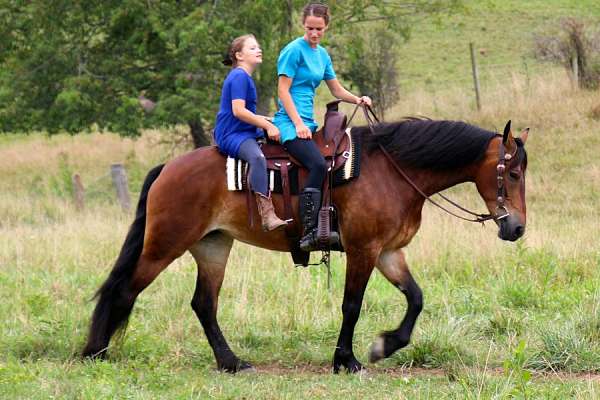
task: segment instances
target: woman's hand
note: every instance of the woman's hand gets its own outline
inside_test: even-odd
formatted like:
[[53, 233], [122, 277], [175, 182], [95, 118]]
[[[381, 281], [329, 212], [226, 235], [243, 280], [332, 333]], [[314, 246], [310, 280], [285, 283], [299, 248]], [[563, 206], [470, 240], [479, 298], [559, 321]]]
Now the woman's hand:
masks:
[[305, 139], [312, 139], [312, 133], [310, 129], [303, 123], [298, 124], [300, 125], [296, 125], [296, 133], [298, 138]]
[[356, 104], [365, 104], [370, 107], [372, 106], [372, 100], [370, 97], [366, 96], [360, 96], [362, 97], [357, 97], [357, 101]]
[[270, 139], [277, 142], [280, 142], [280, 132], [278, 128], [274, 125], [273, 124], [269, 124], [269, 126], [266, 130], [267, 134], [269, 138]]

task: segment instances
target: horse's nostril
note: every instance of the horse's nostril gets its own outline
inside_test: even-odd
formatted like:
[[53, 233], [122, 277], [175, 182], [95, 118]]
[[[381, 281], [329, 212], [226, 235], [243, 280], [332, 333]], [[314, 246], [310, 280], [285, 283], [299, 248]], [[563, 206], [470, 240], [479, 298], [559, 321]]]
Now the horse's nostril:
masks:
[[520, 237], [524, 232], [524, 226], [522, 225], [518, 225], [515, 229], [515, 234]]

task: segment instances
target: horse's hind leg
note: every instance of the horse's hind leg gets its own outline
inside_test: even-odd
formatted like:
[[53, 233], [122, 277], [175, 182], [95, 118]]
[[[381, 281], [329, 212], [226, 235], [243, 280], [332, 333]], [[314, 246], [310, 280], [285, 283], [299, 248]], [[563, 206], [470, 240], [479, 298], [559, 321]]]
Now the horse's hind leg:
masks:
[[210, 345], [214, 353], [218, 369], [233, 373], [242, 370], [252, 368], [251, 365], [239, 359], [230, 348], [222, 333], [217, 320], [218, 298], [224, 275], [227, 261], [233, 242], [232, 238], [220, 232], [212, 232], [194, 245], [189, 250], [198, 264], [198, 272], [195, 292], [192, 300], [191, 305], [202, 325]]
[[402, 250], [398, 249], [393, 251], [385, 251], [381, 253], [376, 266], [384, 276], [406, 296], [408, 307], [404, 318], [397, 329], [382, 333], [376, 340], [371, 347], [369, 360], [372, 362], [376, 362], [389, 356], [399, 349], [404, 347], [408, 344], [417, 319], [423, 307], [423, 299], [421, 290], [413, 278], [409, 270], [403, 254]]

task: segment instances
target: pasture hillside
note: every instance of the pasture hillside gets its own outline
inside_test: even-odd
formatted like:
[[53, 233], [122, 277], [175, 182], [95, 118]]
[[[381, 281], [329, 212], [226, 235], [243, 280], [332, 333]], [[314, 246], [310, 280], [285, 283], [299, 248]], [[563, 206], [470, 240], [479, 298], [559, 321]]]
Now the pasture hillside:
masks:
[[536, 75], [547, 70], [550, 65], [537, 61], [534, 57], [533, 47], [535, 36], [556, 33], [560, 28], [560, 21], [566, 17], [574, 17], [587, 24], [590, 28], [597, 29], [600, 18], [600, 2], [589, 0], [576, 1], [572, 0], [488, 0], [484, 1], [464, 0], [462, 12], [439, 16], [436, 20], [428, 19], [415, 24], [411, 38], [408, 42], [400, 46], [401, 59], [399, 69], [403, 87], [409, 92], [416, 87], [426, 87], [433, 91], [440, 87], [457, 86], [472, 86], [471, 64], [468, 43], [473, 42], [476, 48], [482, 84], [494, 86], [498, 81], [504, 82], [515, 73]]
[[[144, 175], [153, 166], [185, 150], [161, 143], [166, 132], [148, 131], [137, 141], [106, 133], [46, 136], [39, 134], [0, 135], [0, 389], [1, 398], [254, 398], [259, 399], [326, 398], [556, 398], [600, 398], [600, 144], [600, 92], [576, 91], [561, 68], [548, 68], [542, 73], [514, 74], [487, 84], [483, 111], [474, 110], [470, 85], [456, 82], [432, 90], [428, 85], [415, 85], [390, 112], [389, 120], [407, 115], [425, 115], [438, 119], [461, 119], [488, 129], [501, 129], [510, 118], [516, 131], [529, 126], [527, 184], [528, 219], [526, 237], [513, 244], [499, 241], [493, 223], [482, 226], [460, 222], [426, 205], [422, 228], [407, 249], [407, 260], [424, 293], [425, 307], [409, 346], [378, 365], [366, 364], [369, 345], [380, 331], [397, 327], [406, 307], [404, 297], [377, 272], [371, 277], [355, 334], [355, 353], [369, 370], [368, 376], [331, 375], [328, 370], [340, 326], [344, 276], [344, 256], [334, 253], [332, 289], [327, 291], [324, 268], [293, 269], [289, 255], [260, 250], [237, 243], [232, 251], [219, 304], [220, 324], [234, 351], [257, 367], [257, 374], [234, 376], [215, 372], [213, 354], [190, 305], [197, 270], [189, 254], [172, 264], [138, 299], [124, 337], [111, 344], [109, 361], [93, 362], [79, 360], [94, 303], [90, 300], [116, 258], [133, 214], [122, 212], [116, 203], [108, 173], [111, 162], [125, 163], [133, 197], [137, 198]], [[526, 36], [555, 17], [575, 14], [587, 17], [600, 14], [594, 1], [469, 2], [471, 11], [463, 20], [485, 22], [486, 30], [475, 29], [473, 34], [498, 45], [505, 59], [519, 57], [511, 43], [526, 43], [519, 30]], [[428, 38], [432, 45], [412, 68], [438, 77], [429, 60], [451, 53], [442, 41], [459, 34], [424, 24], [414, 35]], [[453, 197], [477, 210], [484, 206], [472, 185], [463, 185], [450, 191]], [[71, 175], [79, 172], [86, 190], [86, 208], [78, 213], [72, 202]]]

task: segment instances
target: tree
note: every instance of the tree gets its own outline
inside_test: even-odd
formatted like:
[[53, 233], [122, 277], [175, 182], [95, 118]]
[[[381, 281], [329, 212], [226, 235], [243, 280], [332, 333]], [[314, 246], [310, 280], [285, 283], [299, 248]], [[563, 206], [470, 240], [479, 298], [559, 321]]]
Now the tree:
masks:
[[[58, 0], [50, 3], [4, 1], [2, 6], [9, 9], [9, 15], [3, 14], [5, 32], [12, 41], [0, 51], [2, 67], [0, 102], [1, 130], [46, 130], [50, 133], [64, 130], [73, 134], [96, 126], [126, 135], [137, 135], [141, 127], [188, 124], [198, 144], [208, 143], [202, 129], [212, 120], [218, 106], [219, 84], [227, 70], [219, 62], [231, 28], [220, 21], [213, 20], [210, 6], [194, 1], [165, 2], [136, 0], [75, 2]], [[140, 94], [152, 100], [157, 104], [149, 115], [140, 106]]]
[[[209, 140], [206, 133], [213, 123], [219, 105], [220, 89], [224, 77], [228, 71], [220, 62], [232, 37], [249, 32], [256, 35], [264, 50], [264, 63], [255, 76], [260, 102], [257, 109], [264, 114], [272, 110], [276, 93], [276, 58], [281, 48], [295, 35], [300, 34], [299, 13], [305, 0], [221, 0], [217, 1], [195, 0], [162, 1], [156, 0], [116, 0], [77, 2], [62, 0], [47, 2], [26, 2], [18, 0], [0, 0], [0, 35], [5, 38], [0, 45], [0, 131], [66, 131], [73, 134], [96, 127], [135, 137], [143, 127], [170, 127], [182, 124], [188, 125], [196, 146], [207, 144]], [[437, 12], [456, 1], [331, 0], [333, 16], [332, 33], [350, 31], [353, 25], [371, 21], [384, 22], [393, 31], [407, 31], [412, 17]]]
[[381, 118], [385, 118], [385, 111], [395, 104], [399, 97], [398, 70], [399, 46], [398, 47], [399, 36], [392, 31], [380, 26], [370, 29], [363, 28], [359, 30], [360, 34], [353, 37], [344, 36], [340, 46], [336, 46], [336, 52], [345, 67], [341, 69], [340, 76], [358, 88], [359, 93], [371, 96], [373, 100], [373, 106], [375, 111]]

